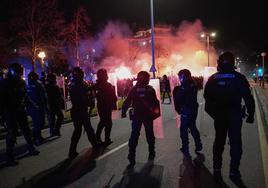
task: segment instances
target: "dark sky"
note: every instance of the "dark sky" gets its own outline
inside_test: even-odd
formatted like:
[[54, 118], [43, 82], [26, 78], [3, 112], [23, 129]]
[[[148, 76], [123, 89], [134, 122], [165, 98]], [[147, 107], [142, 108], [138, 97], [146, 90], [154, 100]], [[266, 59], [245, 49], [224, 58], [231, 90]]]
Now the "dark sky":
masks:
[[[158, 0], [154, 0], [155, 23], [171, 24], [177, 26], [184, 20], [194, 21], [195, 19], [199, 19], [203, 22], [204, 26], [210, 30], [217, 31], [218, 35], [216, 43], [223, 48], [229, 48], [238, 44], [244, 45], [251, 49], [260, 50], [264, 48], [268, 49], [268, 21], [267, 6], [265, 6], [265, 0], [244, 1], [240, 0]], [[149, 26], [150, 22], [150, 0], [60, 0], [61, 2], [60, 6], [67, 16], [72, 14], [73, 10], [80, 5], [84, 5], [86, 7], [93, 22], [93, 26], [97, 28], [102, 26], [109, 20], [120, 20], [128, 23], [132, 25], [135, 23], [138, 26]], [[1, 0], [0, 5], [0, 20], [3, 20], [9, 16], [8, 5], [12, 8], [8, 0]]]

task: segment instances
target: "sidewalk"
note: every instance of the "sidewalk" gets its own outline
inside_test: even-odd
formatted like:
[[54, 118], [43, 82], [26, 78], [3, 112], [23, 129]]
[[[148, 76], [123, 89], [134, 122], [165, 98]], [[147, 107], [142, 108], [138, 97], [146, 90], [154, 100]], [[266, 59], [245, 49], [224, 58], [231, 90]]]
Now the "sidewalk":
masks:
[[259, 102], [263, 120], [264, 120], [266, 127], [268, 127], [268, 84], [265, 85], [264, 90], [261, 86], [257, 85], [255, 83], [253, 84], [252, 85], [257, 95], [258, 100]]

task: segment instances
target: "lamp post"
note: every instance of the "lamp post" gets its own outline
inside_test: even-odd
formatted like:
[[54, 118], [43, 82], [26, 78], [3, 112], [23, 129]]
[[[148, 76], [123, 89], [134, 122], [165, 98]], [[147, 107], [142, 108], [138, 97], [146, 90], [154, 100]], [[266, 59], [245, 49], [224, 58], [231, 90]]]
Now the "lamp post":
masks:
[[201, 38], [206, 38], [207, 52], [208, 62], [208, 66], [209, 68], [209, 64], [210, 56], [209, 58], [210, 54], [209, 56], [210, 50], [210, 37], [215, 38], [216, 37], [216, 33], [214, 32], [208, 33], [206, 32], [201, 34]]
[[45, 52], [43, 51], [42, 51], [38, 53], [38, 57], [42, 60], [41, 61], [42, 72], [45, 72], [44, 65], [44, 59], [46, 56]]
[[264, 78], [265, 72], [264, 66], [264, 62], [266, 54], [267, 53], [263, 52], [261, 53], [262, 59], [262, 71], [263, 69], [262, 74], [262, 86], [264, 90], [264, 84], [265, 86], [264, 82], [265, 82]]
[[152, 65], [150, 69], [150, 72], [153, 72], [153, 78], [155, 78], [155, 74], [156, 70], [155, 65], [155, 46], [154, 41], [155, 43], [154, 38], [154, 19], [153, 4], [153, 0], [150, 0], [151, 16], [151, 37], [152, 53]]

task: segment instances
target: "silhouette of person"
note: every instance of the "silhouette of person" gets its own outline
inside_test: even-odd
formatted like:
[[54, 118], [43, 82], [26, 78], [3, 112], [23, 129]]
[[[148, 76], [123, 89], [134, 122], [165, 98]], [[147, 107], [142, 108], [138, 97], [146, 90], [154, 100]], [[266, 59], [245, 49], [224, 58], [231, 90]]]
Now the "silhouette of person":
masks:
[[134, 114], [132, 116], [132, 129], [131, 134], [128, 145], [129, 145], [129, 151], [128, 158], [129, 162], [128, 168], [133, 168], [136, 162], [135, 159], [136, 153], [136, 149], [138, 142], [139, 137], [142, 124], [144, 125], [145, 130], [146, 134], [146, 138], [149, 146], [149, 153], [148, 160], [154, 160], [155, 156], [155, 138], [153, 130], [153, 119], [151, 109], [159, 102], [156, 96], [156, 93], [153, 87], [149, 85], [150, 76], [148, 72], [144, 71], [140, 71], [137, 76], [137, 82], [135, 86], [130, 90], [126, 99], [123, 104], [121, 117], [123, 118], [126, 117], [126, 113], [129, 107], [132, 106], [134, 110]]
[[230, 145], [230, 154], [231, 158], [229, 176], [232, 181], [241, 181], [241, 175], [239, 169], [240, 162], [242, 154], [242, 145], [241, 132], [243, 113], [241, 102], [243, 98], [247, 109], [248, 116], [245, 122], [254, 123], [254, 114], [255, 110], [254, 99], [251, 93], [249, 83], [245, 76], [234, 70], [237, 68], [233, 65], [235, 64], [234, 55], [230, 52], [225, 52], [219, 56], [217, 68], [218, 72], [212, 75], [208, 80], [205, 86], [204, 94], [205, 102], [205, 111], [214, 119], [215, 137], [213, 148], [213, 160], [214, 176], [217, 181], [221, 181], [222, 179], [221, 173], [222, 163], [222, 153], [223, 153], [227, 135], [228, 134]]
[[104, 69], [99, 69], [97, 72], [97, 79], [96, 83], [93, 88], [96, 94], [97, 102], [97, 107], [100, 120], [97, 127], [96, 136], [98, 142], [102, 143], [101, 134], [104, 127], [105, 129], [105, 145], [108, 145], [112, 143], [112, 141], [110, 137], [111, 133], [112, 125], [112, 110], [116, 109], [117, 96], [116, 96], [114, 87], [107, 81], [108, 79], [108, 75], [106, 70]]
[[173, 94], [175, 109], [181, 116], [180, 137], [181, 137], [182, 145], [181, 149], [180, 149], [185, 156], [186, 157], [190, 157], [189, 148], [188, 144], [189, 146], [188, 130], [190, 130], [190, 132], [194, 139], [195, 143], [195, 151], [199, 153], [202, 149], [202, 143], [200, 138], [200, 134], [196, 126], [196, 120], [198, 112], [198, 108], [197, 95], [198, 89], [192, 78], [191, 73], [188, 69], [182, 69], [184, 70], [180, 70], [178, 74], [181, 85], [180, 86], [176, 86], [173, 91]]
[[77, 145], [82, 133], [82, 126], [84, 126], [85, 131], [86, 131], [89, 142], [93, 145], [93, 149], [97, 149], [99, 145], [98, 145], [94, 131], [94, 130], [91, 125], [90, 116], [89, 112], [88, 111], [88, 107], [93, 108], [94, 106], [94, 100], [92, 95], [92, 91], [87, 84], [83, 79], [84, 77], [84, 73], [82, 69], [78, 67], [74, 67], [72, 73], [72, 77], [73, 77], [69, 92], [70, 92], [70, 96], [72, 105], [71, 112], [71, 116], [73, 123], [74, 127], [74, 131], [71, 138], [71, 142], [69, 150], [69, 156], [70, 158], [74, 158], [79, 154], [76, 150]]
[[41, 131], [45, 124], [45, 113], [49, 111], [48, 110], [47, 97], [45, 89], [43, 85], [39, 79], [39, 75], [38, 74], [34, 72], [30, 72], [28, 75], [27, 95], [28, 95], [31, 100], [38, 106], [38, 109], [31, 105], [27, 105], [27, 110], [32, 119], [33, 123], [33, 136], [34, 142], [36, 145], [40, 145], [44, 140], [44, 139], [41, 134]]
[[30, 155], [38, 155], [39, 151], [34, 148], [30, 129], [27, 120], [26, 105], [32, 105], [38, 108], [28, 97], [26, 91], [26, 86], [25, 82], [22, 78], [23, 72], [23, 68], [20, 64], [14, 63], [9, 66], [8, 71], [7, 78], [3, 80], [2, 84], [1, 93], [1, 97], [4, 101], [3, 102], [3, 108], [4, 116], [6, 123], [7, 127], [6, 146], [6, 151], [7, 157], [6, 161], [8, 166], [14, 166], [18, 164], [14, 157], [14, 147], [16, 140], [16, 136], [18, 125], [22, 131], [22, 132], [27, 143], [27, 147]]
[[[54, 73], [49, 73], [47, 76], [46, 88], [48, 100], [49, 108], [49, 115], [48, 113], [49, 119], [50, 135], [53, 136], [61, 136], [60, 130], [64, 117], [64, 115], [62, 111], [64, 108], [64, 98], [60, 89], [58, 85], [57, 87], [56, 76], [56, 74]], [[56, 118], [57, 116], [57, 120]]]
[[170, 94], [171, 91], [170, 84], [168, 77], [165, 75], [163, 75], [162, 82], [162, 88], [163, 94], [162, 99], [162, 103], [164, 103], [165, 99], [165, 97], [166, 93], [169, 99], [169, 103], [171, 103], [171, 99]]

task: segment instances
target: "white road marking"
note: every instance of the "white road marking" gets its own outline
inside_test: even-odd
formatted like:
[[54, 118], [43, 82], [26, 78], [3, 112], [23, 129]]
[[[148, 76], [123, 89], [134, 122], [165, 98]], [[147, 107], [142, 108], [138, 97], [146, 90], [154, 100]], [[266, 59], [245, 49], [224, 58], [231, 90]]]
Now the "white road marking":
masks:
[[124, 143], [115, 148], [104, 154], [98, 157], [96, 160], [100, 160], [106, 157], [119, 150], [129, 144], [128, 143], [127, 141], [126, 143]]
[[253, 92], [255, 100], [256, 108], [256, 114], [257, 124], [259, 135], [260, 144], [262, 156], [263, 167], [264, 171], [264, 175], [266, 187], [268, 187], [268, 153], [268, 144], [266, 138], [263, 122], [261, 118], [259, 106], [259, 103], [256, 97], [256, 92], [257, 91], [253, 90], [255, 92]]

